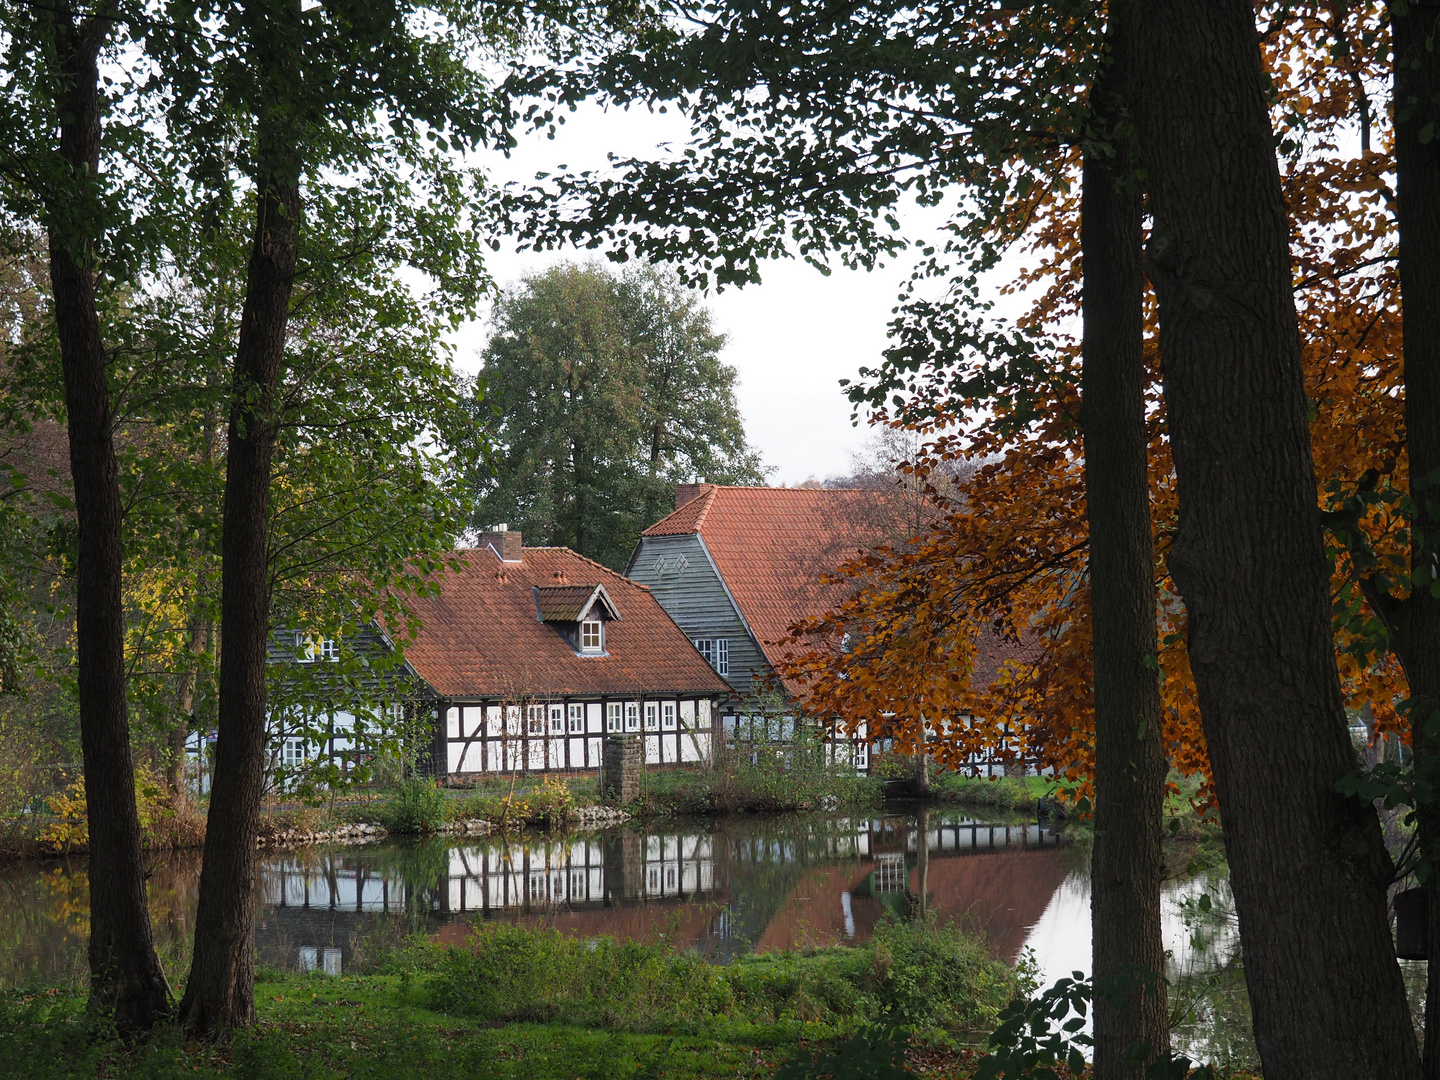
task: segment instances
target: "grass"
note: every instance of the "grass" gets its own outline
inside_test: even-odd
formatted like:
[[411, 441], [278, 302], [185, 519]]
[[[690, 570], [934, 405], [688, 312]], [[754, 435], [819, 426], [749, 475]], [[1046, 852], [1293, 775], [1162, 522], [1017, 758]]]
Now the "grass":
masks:
[[42, 1080], [121, 1076], [142, 1080], [212, 1077], [320, 1080], [343, 1077], [406, 1080], [452, 1080], [456, 1077], [526, 1080], [609, 1080], [767, 1076], [796, 1042], [794, 1030], [752, 1028], [694, 1036], [593, 1029], [553, 1024], [495, 1024], [439, 1013], [426, 1005], [424, 988], [398, 976], [376, 975], [332, 979], [321, 976], [295, 977], [256, 985], [259, 1023], [221, 1045], [186, 1044], [174, 1030], [162, 1030], [143, 1043], [126, 1045], [87, 1022], [83, 999], [76, 994], [7, 995], [0, 1004], [0, 1075]]
[[262, 969], [255, 989], [259, 1023], [221, 1045], [186, 1044], [174, 1029], [162, 1029], [143, 1042], [126, 1044], [94, 1024], [77, 990], [12, 991], [0, 996], [0, 1075], [39, 1080], [86, 1077], [390, 1078], [514, 1077], [518, 1079], [767, 1077], [799, 1048], [852, 1033], [866, 1023], [903, 1024], [933, 1032], [926, 1058], [931, 1072], [950, 1070], [973, 1056], [961, 1044], [989, 1026], [1007, 998], [1023, 986], [1010, 968], [989, 958], [980, 939], [951, 927], [892, 923], [870, 945], [755, 957], [724, 968], [658, 946], [572, 939], [551, 931], [491, 924], [478, 931], [469, 950], [412, 944], [379, 959], [370, 974], [286, 976]]

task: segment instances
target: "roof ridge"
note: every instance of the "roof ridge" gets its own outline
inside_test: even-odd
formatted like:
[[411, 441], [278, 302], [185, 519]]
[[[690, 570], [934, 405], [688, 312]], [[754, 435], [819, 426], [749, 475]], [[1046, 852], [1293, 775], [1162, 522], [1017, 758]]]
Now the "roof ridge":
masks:
[[[552, 545], [541, 548], [532, 548], [528, 550], [562, 551], [621, 581], [626, 584], [638, 587], [643, 587], [632, 581], [624, 575], [574, 550], [562, 545]], [[522, 554], [526, 549], [522, 547]]]
[[705, 500], [696, 518], [695, 525], [695, 532], [700, 534], [709, 511], [713, 506], [719, 489], [719, 485], [714, 485], [698, 497]]

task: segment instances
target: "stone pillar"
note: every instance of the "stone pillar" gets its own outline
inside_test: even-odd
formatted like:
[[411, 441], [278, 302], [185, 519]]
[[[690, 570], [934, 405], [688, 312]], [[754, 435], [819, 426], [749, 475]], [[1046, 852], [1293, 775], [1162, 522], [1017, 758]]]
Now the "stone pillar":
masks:
[[623, 805], [638, 799], [640, 793], [639, 782], [641, 763], [641, 747], [639, 737], [632, 734], [612, 734], [605, 737], [603, 752], [603, 800], [610, 805]]

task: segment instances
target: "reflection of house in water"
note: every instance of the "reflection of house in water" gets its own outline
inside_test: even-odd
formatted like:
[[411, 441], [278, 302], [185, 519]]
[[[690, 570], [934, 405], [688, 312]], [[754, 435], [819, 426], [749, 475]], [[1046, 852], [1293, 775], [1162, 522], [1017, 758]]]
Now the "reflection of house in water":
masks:
[[475, 919], [537, 920], [574, 936], [673, 941], [723, 960], [747, 952], [866, 940], [885, 913], [914, 914], [920, 901], [943, 922], [955, 917], [985, 931], [995, 952], [1012, 961], [1071, 865], [1056, 834], [1038, 824], [1000, 825], [927, 815], [923, 835], [914, 818], [824, 819], [776, 830], [759, 821], [746, 829], [641, 834], [626, 828], [573, 838], [494, 838], [448, 848], [410, 849], [430, 855], [405, 859], [355, 848], [320, 859], [280, 858], [262, 866], [264, 905], [256, 938], [267, 962], [312, 969], [348, 965], [355, 936], [389, 918], [408, 919], [409, 932], [423, 930], [453, 944], [463, 944]]

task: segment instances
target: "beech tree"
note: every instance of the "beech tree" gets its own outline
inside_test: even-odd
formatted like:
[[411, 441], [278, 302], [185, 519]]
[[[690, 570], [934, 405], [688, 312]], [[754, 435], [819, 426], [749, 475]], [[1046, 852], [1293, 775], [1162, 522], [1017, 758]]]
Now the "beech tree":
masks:
[[1158, 299], [1167, 417], [1179, 489], [1179, 521], [1168, 564], [1186, 604], [1190, 656], [1220, 810], [1243, 944], [1256, 1041], [1268, 1076], [1287, 1077], [1418, 1076], [1419, 1060], [1389, 929], [1386, 893], [1393, 871], [1373, 808], [1336, 787], [1356, 766], [1345, 719], [1330, 621], [1329, 575], [1321, 533], [1289, 249], [1289, 236], [1252, 7], [1240, 1], [1219, 6], [1178, 1], [1141, 7], [1133, 23], [1138, 63], [1137, 126], [1153, 221], [1146, 265]]
[[[713, 117], [684, 160], [622, 162], [618, 173], [575, 179], [568, 190], [588, 197], [583, 210], [550, 227], [557, 235], [600, 236], [652, 254], [697, 252], [718, 280], [743, 280], [754, 268], [753, 257], [783, 253], [791, 246], [817, 260], [830, 245], [858, 244], [866, 253], [883, 249], [885, 238], [870, 228], [893, 202], [887, 178], [905, 171], [908, 151], [923, 160], [924, 180], [912, 185], [928, 198], [946, 177], [964, 175], [980, 155], [965, 156], [974, 147], [1014, 146], [1014, 131], [1037, 134], [1035, 153], [1043, 158], [1051, 132], [1073, 128], [1043, 123], [1057, 116], [1056, 102], [1070, 100], [1070, 88], [1089, 80], [1064, 78], [1044, 85], [1052, 94], [1041, 107], [1018, 110], [1012, 124], [1006, 128], [994, 114], [965, 113], [974, 123], [964, 128], [950, 99], [937, 106], [934, 89], [942, 72], [967, 107], [974, 107], [992, 85], [1030, 106], [1021, 89], [1058, 71], [1070, 74], [1052, 51], [1032, 50], [1034, 76], [1029, 80], [1010, 78], [980, 61], [967, 67], [971, 55], [953, 49], [961, 34], [946, 35], [968, 17], [984, 31], [988, 58], [1004, 55], [1007, 41], [1001, 30], [1024, 24], [1029, 12], [963, 12], [952, 7], [930, 21], [897, 19], [899, 25], [885, 25], [885, 14], [873, 7], [847, 8], [842, 18], [829, 10], [775, 9], [765, 5], [717, 5], [710, 20], [677, 48], [683, 60], [667, 68], [663, 58], [646, 57], [621, 74], [605, 71], [611, 85], [632, 93], [638, 82], [656, 93], [674, 92], [692, 110]], [[1381, 185], [1373, 159], [1356, 162], [1322, 162], [1312, 184], [1295, 178], [1290, 191], [1291, 203], [1314, 215], [1297, 236], [1298, 263], [1304, 275], [1297, 288], [1313, 288], [1320, 303], [1332, 302], [1329, 325], [1315, 327], [1313, 384], [1340, 423], [1366, 423], [1361, 443], [1347, 442], [1344, 434], [1329, 441], [1327, 466], [1344, 463], [1344, 471], [1322, 472], [1321, 492], [1328, 503], [1355, 487], [1381, 448], [1372, 442], [1390, 423], [1373, 395], [1371, 378], [1389, 378], [1394, 371], [1382, 357], [1388, 316], [1385, 304], [1332, 287], [1337, 280], [1350, 279], [1367, 265], [1356, 249], [1369, 245], [1374, 234], [1366, 200]], [[957, 304], [968, 297], [963, 273], [954, 292], [939, 304], [915, 298], [897, 322], [898, 338], [887, 366], [869, 386], [857, 388], [861, 402], [888, 403], [886, 385], [917, 371], [927, 357], [950, 355], [951, 364], [937, 364], [935, 384], [951, 390], [949, 401], [980, 399], [993, 409], [1002, 390], [1011, 431], [1045, 426], [1040, 410], [1057, 406], [1075, 420], [1074, 367], [1049, 368], [1045, 348], [1023, 327], [1009, 334], [950, 317]], [[1365, 23], [1369, 10], [1295, 10], [1288, 7], [1277, 13], [1263, 35], [1275, 80], [1294, 86], [1294, 97], [1275, 106], [1283, 124], [1281, 150], [1297, 157], [1308, 126], [1323, 132], [1352, 105], [1364, 128], [1366, 146], [1375, 115], [1366, 95], [1367, 48], [1378, 39]], [[991, 599], [1002, 599], [1004, 588], [1021, 589], [1038, 575], [1052, 583], [1043, 609], [1054, 613], [1048, 631], [1064, 636], [1074, 620], [1075, 577], [1064, 568], [1087, 538], [1074, 530], [1074, 508], [1082, 505], [1075, 475], [1052, 450], [1032, 447], [1009, 458], [1009, 465], [1050, 471], [1055, 481], [1026, 502], [1040, 514], [1021, 525], [1011, 522], [975, 538], [978, 546], [959, 549], [996, 562], [1014, 584], [1006, 586], [999, 575], [985, 580]], [[1063, 162], [1043, 174], [1052, 184], [1035, 183], [1034, 158], [1007, 148], [1005, 171], [979, 209], [1003, 211], [990, 218], [979, 212], [970, 220], [984, 223], [972, 232], [963, 221], [955, 231], [984, 257], [1030, 227], [1054, 195], [1067, 166]], [[1368, 1001], [1362, 1017], [1351, 1015], [1355, 1031], [1367, 1023], [1388, 1045], [1377, 1057], [1404, 1070], [1406, 1029], [1395, 1025], [1394, 967], [1376, 933], [1375, 887], [1389, 876], [1377, 862], [1363, 910], [1367, 928], [1354, 948], [1365, 960], [1354, 968], [1332, 962], [1329, 971], [1353, 973]], [[1264, 785], [1254, 773], [1239, 778], [1255, 799], [1293, 782], [1295, 791], [1326, 792], [1343, 814], [1352, 812], [1370, 856], [1377, 854], [1378, 833], [1368, 809], [1338, 796], [1333, 785], [1353, 770], [1337, 711], [1332, 709], [1327, 758], [1319, 773], [1300, 778], [1276, 759]], [[1347, 645], [1340, 669], [1347, 694], [1369, 695], [1377, 714], [1393, 713], [1389, 694], [1394, 685], [1390, 672], [1364, 640], [1365, 633], [1342, 605], [1335, 628]], [[1173, 648], [1159, 662], [1169, 675], [1183, 676], [1166, 682], [1172, 729], [1186, 729], [1183, 738], [1166, 740], [1184, 751], [1180, 761], [1190, 768], [1209, 768], [1188, 679], [1189, 653]], [[923, 670], [960, 705], [965, 701], [962, 685], [973, 644], [958, 640], [927, 655], [918, 644], [906, 652], [909, 664], [885, 658], [891, 671]], [[1065, 679], [1040, 692], [1033, 681], [1008, 672], [1009, 686], [987, 697], [995, 704], [1009, 692], [1015, 705], [1064, 700], [1072, 717], [1057, 716], [1057, 735], [1084, 734], [1071, 731], [1076, 687], [1073, 675], [1049, 663], [1040, 665]], [[1255, 1006], [1269, 1013], [1261, 1027], [1285, 1027], [1289, 1038], [1324, 1046], [1332, 1030], [1297, 1003], [1266, 999], [1260, 994]], [[916, 616], [941, 620], [954, 613], [935, 585], [936, 560], [921, 568], [917, 552], [916, 574], [930, 574], [931, 582], [913, 580], [914, 592], [900, 595], [901, 608]], [[1051, 262], [1021, 279], [1027, 283], [1053, 281], [1052, 291], [1073, 290], [1078, 281], [1078, 262]], [[1317, 655], [1323, 640], [1334, 671], [1335, 657], [1327, 608], [1326, 618], [1291, 612], [1297, 623], [1307, 621]], [[1171, 592], [1161, 613], [1168, 639], [1184, 636], [1189, 613]], [[1336, 893], [1319, 904], [1336, 926], [1350, 915], [1349, 898]], [[666, 222], [683, 220], [692, 225], [698, 216], [712, 227], [698, 243], [689, 232], [667, 229]], [[1266, 966], [1275, 961], [1262, 931], [1253, 954], [1247, 947], [1247, 964]], [[1173, 485], [1167, 480], [1169, 447], [1159, 455], [1158, 493], [1162, 499], [1173, 499]], [[943, 579], [963, 592], [980, 562], [968, 562]], [[1255, 595], [1238, 588], [1230, 593], [1230, 604], [1245, 606], [1255, 617]], [[857, 73], [876, 54], [888, 60], [870, 82]], [[1305, 58], [1325, 56], [1290, 75], [1297, 50], [1312, 50], [1323, 41], [1323, 52], [1299, 52]], [[934, 699], [913, 694], [907, 699], [914, 709], [940, 714]], [[1072, 33], [1049, 38], [1073, 43], [1077, 52], [1086, 53], [1093, 41]], [[1176, 125], [1155, 143], [1170, 152], [1183, 139]], [[1352, 382], [1356, 353], [1366, 356], [1365, 385]], [[1225, 220], [1239, 232], [1252, 225], [1242, 209]], [[957, 353], [970, 352], [979, 361], [959, 368], [952, 363]], [[1249, 566], [1275, 575], [1277, 564], [1256, 558]], [[1329, 252], [1316, 254], [1315, 232], [1329, 236]], [[1332, 1008], [1345, 1008], [1351, 993], [1336, 989]], [[767, 93], [744, 100], [744, 87], [763, 84]], [[988, 508], [995, 514], [1014, 512], [998, 497]], [[893, 606], [887, 610], [898, 633], [906, 624]], [[1309, 843], [1326, 843], [1325, 828], [1314, 827]], [[1313, 505], [1317, 487], [1311, 469], [1306, 497]], [[1287, 978], [1278, 963], [1271, 971], [1272, 986]], [[1342, 221], [1355, 221], [1364, 240], [1335, 238], [1358, 235]], [[1319, 543], [1318, 516], [1311, 513], [1312, 541]], [[705, 80], [707, 57], [717, 58], [712, 79]], [[1255, 85], [1231, 71], [1229, 85]], [[1052, 231], [1046, 246], [1069, 247]], [[1352, 83], [1347, 94], [1333, 92], [1340, 79]], [[1330, 1063], [1338, 1072], [1356, 1065], [1355, 1060]], [[1280, 1053], [1279, 1044], [1261, 1045], [1267, 1056]], [[1021, 623], [1038, 636], [1047, 624]], [[1267, 129], [1263, 142], [1270, 148], [1272, 172], [1274, 143]], [[1219, 146], [1206, 136], [1194, 142], [1197, 147]], [[980, 471], [981, 480], [1000, 475], [998, 468]], [[1017, 546], [1006, 551], [1000, 534], [1009, 535]], [[1035, 714], [1019, 709], [1009, 717], [1016, 721]], [[796, 120], [818, 115], [823, 119], [809, 126]], [[936, 73], [936, 84], [922, 83], [925, 72]], [[1343, 602], [1348, 590], [1342, 580], [1336, 583]], [[1341, 387], [1358, 391], [1353, 398], [1344, 398]], [[1161, 402], [1155, 419], [1169, 418]], [[886, 138], [867, 138], [883, 126]], [[959, 135], [945, 127], [949, 122], [962, 128]], [[754, 233], [736, 243], [732, 234]], [[919, 677], [905, 684], [913, 688], [924, 681]], [[1292, 990], [1303, 983], [1289, 977]], [[764, 114], [776, 118], [767, 128]], [[1227, 797], [1216, 788], [1222, 807]], [[844, 47], [827, 48], [843, 38]], [[969, 177], [985, 175], [978, 167]], [[1171, 122], [1178, 126], [1183, 110]]]
[[[1090, 125], [1086, 174], [1086, 290], [1086, 451], [1096, 456], [1093, 512], [1103, 527], [1092, 538], [1091, 595], [1096, 596], [1097, 769], [1107, 783], [1097, 861], [1095, 970], [1114, 991], [1116, 974], [1139, 966], [1152, 974], [1138, 1000], [1121, 993], [1096, 1005], [1097, 1076], [1140, 1076], [1150, 1058], [1169, 1052], [1159, 912], [1161, 806], [1166, 764], [1160, 738], [1142, 362], [1139, 186], [1133, 182], [1125, 136], [1127, 68], [1117, 62], [1087, 103], [1082, 87], [1101, 69], [1099, 27], [1090, 11], [1066, 7], [1034, 15], [956, 6], [921, 12], [901, 3], [846, 7], [739, 3], [707, 6], [699, 29], [629, 64], [607, 67], [590, 77], [621, 101], [647, 90], [677, 97], [702, 133], [683, 158], [667, 162], [623, 161], [617, 174], [570, 181], [586, 198], [583, 211], [542, 227], [575, 238], [596, 233], [650, 255], [696, 257], [722, 283], [754, 276], [757, 258], [796, 251], [818, 264], [828, 251], [862, 266], [902, 242], [879, 228], [904, 192], [936, 202], [957, 186], [978, 203], [979, 231], [957, 223], [966, 273], [989, 264], [1035, 192], [1055, 180]], [[838, 715], [894, 718], [879, 725], [922, 755], [928, 730], [936, 726], [943, 759], [962, 761], [956, 745], [996, 744], [1005, 737], [981, 723], [962, 740], [945, 721], [947, 694], [924, 693], [863, 714], [847, 708]], [[974, 647], [963, 640], [924, 658], [908, 651], [900, 683], [913, 688], [918, 670], [960, 690]], [[917, 598], [927, 616], [950, 622], [947, 604]], [[806, 657], [812, 663], [834, 662], [834, 648]], [[835, 641], [848, 629], [827, 625]]]

